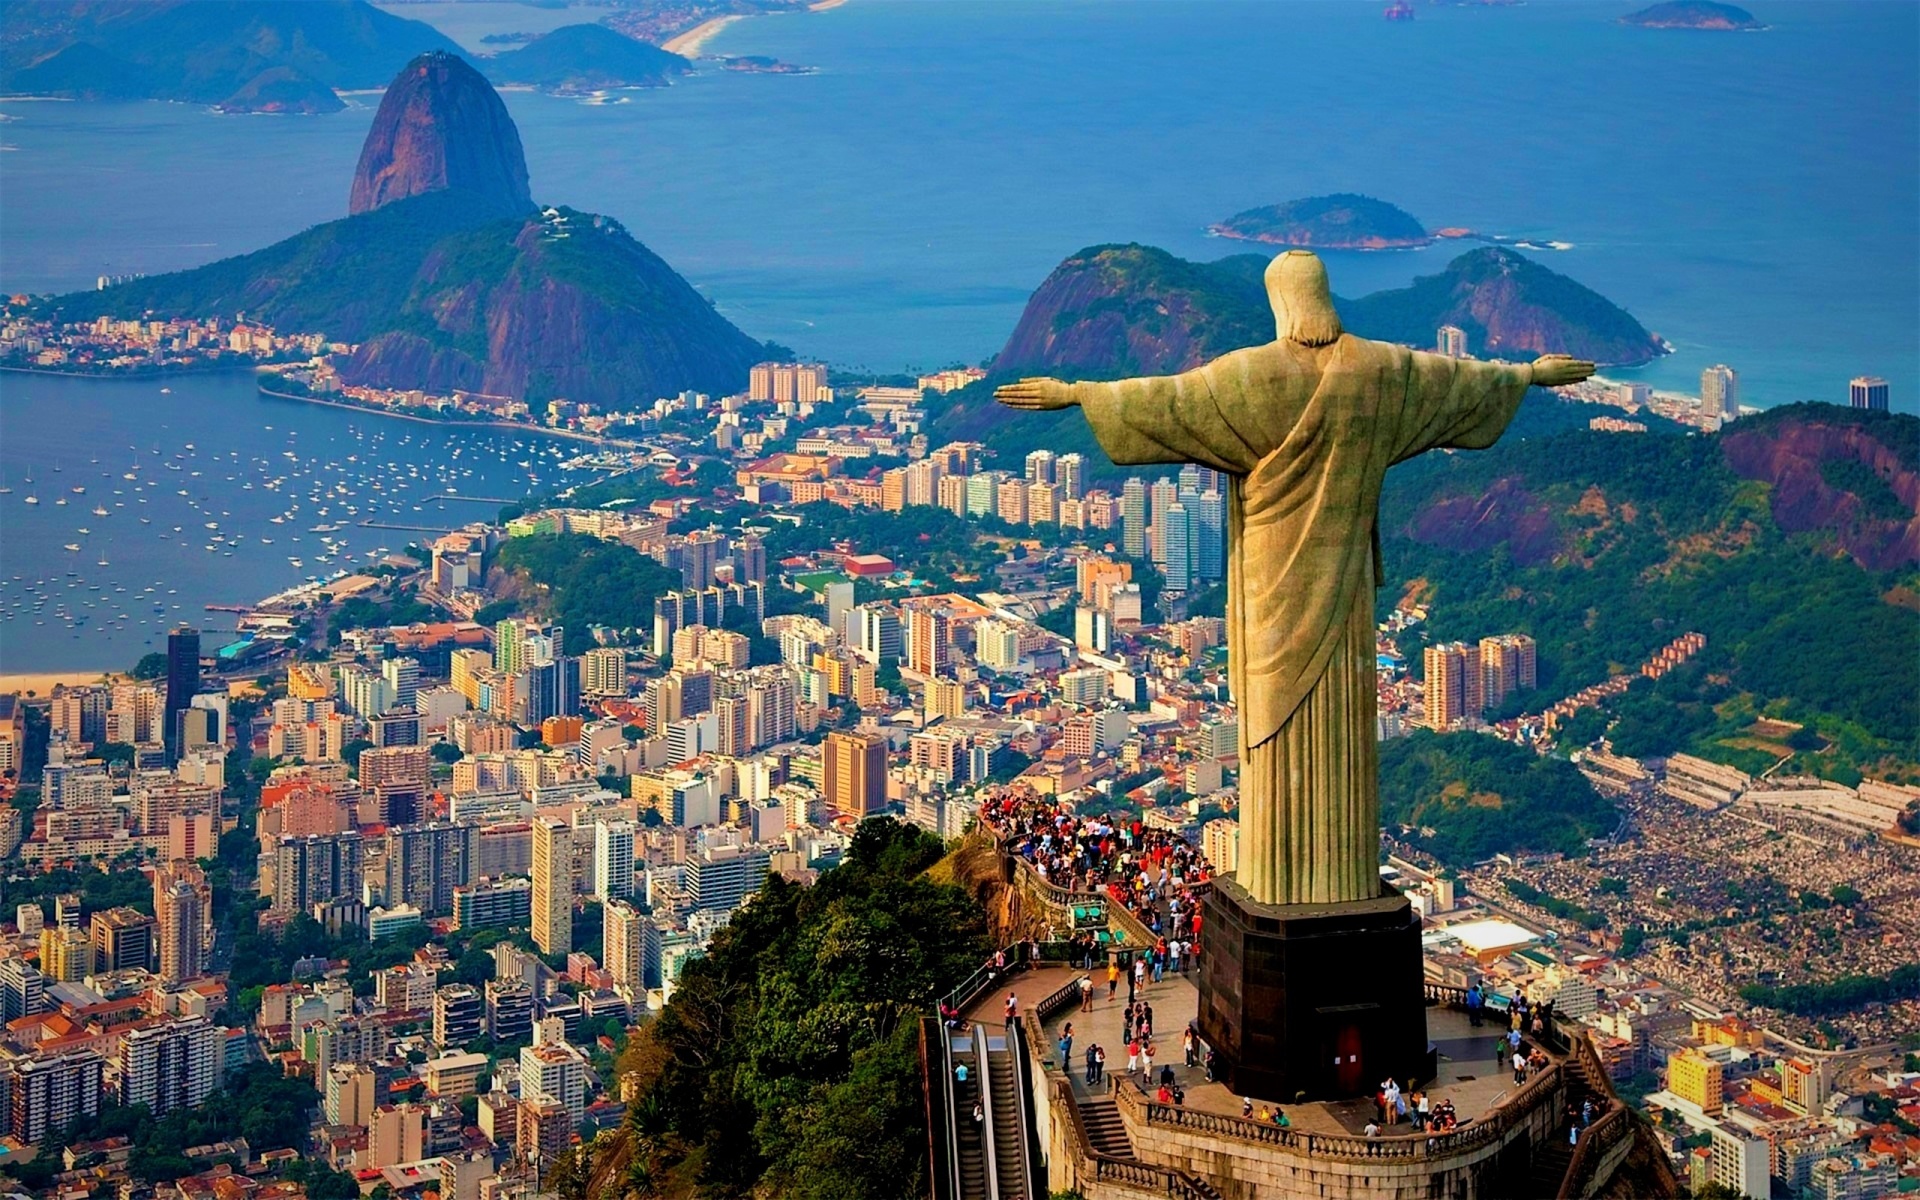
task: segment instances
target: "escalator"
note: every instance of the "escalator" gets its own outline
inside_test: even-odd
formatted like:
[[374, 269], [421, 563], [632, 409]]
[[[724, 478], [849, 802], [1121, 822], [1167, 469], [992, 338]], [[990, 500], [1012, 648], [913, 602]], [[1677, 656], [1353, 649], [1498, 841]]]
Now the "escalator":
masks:
[[[957, 1162], [958, 1200], [991, 1200], [986, 1147], [984, 1143], [984, 1123], [976, 1123], [972, 1118], [975, 1102], [981, 1100], [981, 1073], [972, 1042], [949, 1033], [948, 1080], [952, 1089], [951, 1143]], [[962, 1065], [967, 1067], [967, 1080], [959, 1081], [953, 1068]]]
[[[1030, 1193], [1031, 1174], [1028, 1161], [1025, 1113], [1018, 1097], [1018, 1079], [1013, 1059], [1002, 1038], [989, 1041], [987, 1078], [991, 1096], [992, 1131], [997, 1188], [995, 1194], [996, 1200], [1036, 1200]], [[997, 1040], [999, 1049], [990, 1048]]]

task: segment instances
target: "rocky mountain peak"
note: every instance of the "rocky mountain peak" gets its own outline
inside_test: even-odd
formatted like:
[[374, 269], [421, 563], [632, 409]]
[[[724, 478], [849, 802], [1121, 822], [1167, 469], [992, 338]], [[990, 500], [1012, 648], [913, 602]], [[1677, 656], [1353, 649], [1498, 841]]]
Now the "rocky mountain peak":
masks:
[[385, 93], [363, 147], [352, 185], [349, 212], [358, 215], [422, 193], [451, 190], [469, 194], [502, 216], [525, 215], [533, 210], [525, 158], [519, 134], [502, 100], [480, 73], [459, 56], [437, 51], [418, 56], [401, 69]]

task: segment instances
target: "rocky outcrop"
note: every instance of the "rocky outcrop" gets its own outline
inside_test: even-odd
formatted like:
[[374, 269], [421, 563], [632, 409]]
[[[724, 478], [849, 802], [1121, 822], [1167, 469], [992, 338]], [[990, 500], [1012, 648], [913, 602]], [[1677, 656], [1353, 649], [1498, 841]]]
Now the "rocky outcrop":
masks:
[[1377, 293], [1339, 306], [1348, 330], [1369, 337], [1429, 347], [1440, 325], [1453, 325], [1466, 331], [1470, 353], [1482, 357], [1524, 359], [1545, 353], [1563, 353], [1613, 366], [1643, 364], [1668, 351], [1665, 344], [1624, 310], [1569, 277], [1550, 270], [1515, 250], [1489, 246], [1457, 257], [1438, 275], [1419, 277], [1407, 288]]
[[500, 217], [528, 214], [533, 208], [524, 153], [516, 127], [498, 95], [477, 70], [455, 55], [435, 51], [410, 61], [388, 86], [363, 147], [350, 192], [349, 213], [364, 214], [396, 201], [431, 192], [450, 190], [468, 193]]
[[[1825, 532], [1862, 567], [1875, 571], [1896, 570], [1920, 564], [1920, 474], [1865, 425], [1839, 420], [1775, 420], [1736, 425], [1720, 437], [1727, 464], [1742, 477], [1768, 482], [1771, 515], [1780, 528], [1792, 533]], [[1883, 484], [1904, 512], [1868, 494]], [[1872, 476], [1845, 467], [1855, 463]]]
[[1109, 245], [1089, 248], [1064, 260], [1036, 290], [994, 365], [996, 373], [1110, 377], [1184, 370], [1225, 352], [1272, 339], [1275, 330], [1260, 278], [1266, 258], [1247, 255], [1213, 264], [1190, 263], [1157, 248], [1138, 245]]
[[1441, 498], [1418, 512], [1407, 532], [1415, 541], [1465, 553], [1485, 553], [1504, 543], [1514, 563], [1522, 567], [1547, 565], [1561, 552], [1562, 540], [1558, 518], [1546, 501], [1527, 490], [1518, 479], [1500, 479], [1480, 494]]
[[432, 248], [414, 276], [404, 308], [393, 321], [403, 329], [371, 339], [342, 368], [342, 377], [354, 384], [447, 391], [458, 388], [538, 402], [558, 397], [605, 407], [687, 390], [730, 391], [740, 387], [763, 348], [734, 327], [665, 263], [610, 219], [563, 209], [517, 224], [496, 223], [448, 237]]
[[359, 347], [338, 364], [342, 377], [353, 384], [445, 394], [462, 389], [540, 405], [559, 398], [602, 407], [634, 405], [687, 390], [723, 393], [740, 389], [765, 349], [721, 316], [708, 300], [612, 219], [563, 208], [533, 209], [519, 134], [488, 82], [457, 56], [430, 53], [407, 65], [389, 90], [369, 133], [352, 190], [354, 215], [316, 227], [262, 250], [199, 268], [57, 298], [47, 307], [74, 320], [145, 314], [228, 318], [238, 311], [286, 330], [318, 332]]

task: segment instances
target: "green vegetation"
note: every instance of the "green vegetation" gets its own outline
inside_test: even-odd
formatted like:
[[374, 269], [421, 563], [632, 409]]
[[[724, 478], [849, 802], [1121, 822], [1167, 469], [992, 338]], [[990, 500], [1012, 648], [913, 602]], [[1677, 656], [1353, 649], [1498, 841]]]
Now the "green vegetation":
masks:
[[[1561, 745], [1582, 745], [1612, 728], [1615, 749], [1635, 756], [1685, 751], [1757, 772], [1791, 755], [1785, 770], [1851, 781], [1868, 772], [1898, 776], [1920, 762], [1920, 654], [1870, 651], [1920, 645], [1920, 613], [1887, 601], [1914, 573], [1866, 571], [1841, 553], [1836, 529], [1786, 535], [1772, 519], [1767, 484], [1742, 480], [1725, 463], [1721, 437], [1611, 436], [1577, 430], [1541, 438], [1509, 438], [1479, 455], [1428, 455], [1390, 473], [1381, 518], [1387, 573], [1380, 608], [1390, 608], [1415, 580], [1423, 583], [1431, 615], [1424, 632], [1430, 643], [1511, 631], [1529, 633], [1539, 641], [1539, 687], [1511, 702], [1532, 712], [1613, 674], [1632, 669], [1684, 631], [1705, 633], [1708, 645], [1689, 664], [1658, 681], [1638, 681], [1603, 712], [1584, 711], [1563, 733]], [[1767, 436], [1809, 421], [1858, 426], [1905, 462], [1919, 456], [1920, 421], [1896, 414], [1859, 414], [1830, 406], [1792, 406], [1741, 420], [1739, 437]], [[1752, 729], [1763, 718], [1807, 726], [1806, 734], [1777, 741]]]
[[1381, 811], [1384, 822], [1411, 827], [1410, 839], [1448, 864], [1463, 865], [1503, 852], [1578, 852], [1588, 838], [1599, 836], [1613, 828], [1614, 806], [1598, 794], [1569, 761], [1545, 756], [1495, 738], [1472, 734], [1439, 735], [1425, 730], [1380, 744]]
[[88, 913], [116, 907], [130, 907], [152, 916], [152, 887], [144, 875], [136, 871], [104, 871], [92, 863], [84, 862], [75, 867], [7, 877], [4, 888], [8, 906], [39, 901], [51, 924], [53, 913], [52, 906], [55, 896], [78, 893]]
[[1851, 493], [1859, 500], [1862, 511], [1869, 519], [1902, 522], [1910, 521], [1914, 515], [1910, 507], [1902, 502], [1885, 478], [1864, 463], [1852, 458], [1824, 459], [1820, 465], [1822, 478], [1833, 488]]
[[149, 681], [163, 678], [167, 672], [167, 655], [162, 652], [151, 652], [142, 656], [129, 673], [134, 680]]
[[1509, 879], [1502, 882], [1505, 890], [1523, 902], [1543, 909], [1553, 916], [1576, 923], [1589, 930], [1605, 929], [1607, 922], [1603, 915], [1547, 893], [1523, 881]]
[[1852, 975], [1826, 982], [1782, 985], [1750, 984], [1739, 988], [1740, 997], [1748, 1003], [1809, 1017], [1856, 1010], [1870, 1004], [1884, 1004], [1920, 998], [1920, 964], [1908, 964], [1883, 975]]
[[629, 1046], [619, 1069], [634, 1072], [641, 1090], [619, 1135], [575, 1151], [553, 1185], [568, 1200], [619, 1194], [692, 1193], [724, 1198], [770, 1193], [799, 1200], [892, 1198], [924, 1191], [926, 1142], [917, 1078], [916, 1018], [973, 968], [987, 949], [983, 915], [964, 889], [931, 882], [923, 872], [943, 855], [939, 840], [912, 827], [881, 818], [860, 825], [844, 862], [808, 888], [775, 877], [715, 940], [706, 957], [688, 964], [670, 1004]]
[[548, 615], [565, 627], [567, 654], [580, 654], [594, 645], [588, 627], [601, 624], [619, 629], [651, 628], [654, 599], [680, 586], [680, 575], [624, 544], [577, 534], [538, 534], [510, 539], [501, 546], [496, 561], [502, 569], [522, 574], [545, 592]]
[[386, 603], [356, 595], [339, 604], [330, 617], [328, 623], [330, 641], [337, 643], [341, 632], [362, 628], [404, 625], [435, 620], [440, 616], [433, 607], [419, 601], [413, 589], [401, 589]]

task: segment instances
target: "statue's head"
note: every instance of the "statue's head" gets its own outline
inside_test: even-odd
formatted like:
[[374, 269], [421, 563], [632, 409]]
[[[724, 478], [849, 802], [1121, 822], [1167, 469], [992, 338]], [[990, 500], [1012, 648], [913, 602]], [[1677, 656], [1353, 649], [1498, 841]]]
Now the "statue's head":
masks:
[[1325, 267], [1317, 256], [1306, 250], [1289, 250], [1275, 257], [1264, 271], [1265, 285], [1276, 320], [1277, 338], [1311, 346], [1326, 345], [1338, 339], [1342, 331], [1333, 303]]

